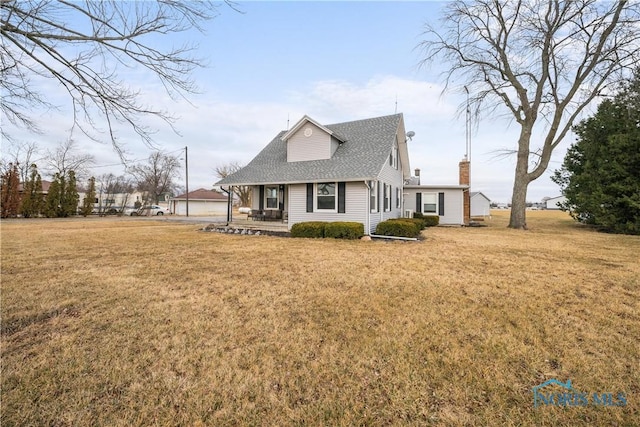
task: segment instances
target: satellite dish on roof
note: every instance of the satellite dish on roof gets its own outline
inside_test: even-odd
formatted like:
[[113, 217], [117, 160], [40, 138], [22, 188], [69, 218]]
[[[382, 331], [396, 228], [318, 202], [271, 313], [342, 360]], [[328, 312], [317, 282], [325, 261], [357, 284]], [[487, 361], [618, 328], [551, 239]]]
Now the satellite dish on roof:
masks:
[[415, 136], [415, 132], [413, 131], [409, 131], [406, 133], [406, 137], [410, 140]]

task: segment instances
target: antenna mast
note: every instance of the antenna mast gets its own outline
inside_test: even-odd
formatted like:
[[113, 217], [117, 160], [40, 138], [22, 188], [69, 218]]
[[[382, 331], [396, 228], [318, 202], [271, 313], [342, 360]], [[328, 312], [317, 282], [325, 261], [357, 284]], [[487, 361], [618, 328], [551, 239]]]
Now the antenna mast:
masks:
[[465, 119], [466, 123], [465, 130], [466, 130], [465, 137], [465, 158], [470, 162], [471, 146], [471, 131], [470, 127], [471, 123], [471, 117], [470, 104], [469, 91], [466, 85], [464, 88], [467, 96], [466, 103], [466, 115]]

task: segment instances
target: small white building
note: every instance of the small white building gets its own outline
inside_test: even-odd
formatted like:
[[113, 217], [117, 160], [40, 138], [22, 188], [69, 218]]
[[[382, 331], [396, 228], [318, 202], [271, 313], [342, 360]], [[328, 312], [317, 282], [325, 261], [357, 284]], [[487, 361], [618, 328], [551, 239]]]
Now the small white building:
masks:
[[481, 192], [471, 192], [470, 195], [471, 217], [485, 217], [490, 216], [490, 199], [485, 195]]
[[[228, 205], [228, 197], [216, 191], [201, 188], [188, 193], [188, 203], [189, 215], [199, 216], [218, 215], [222, 215], [227, 213]], [[169, 204], [171, 212], [178, 215], [186, 215], [187, 211], [187, 195], [186, 193], [170, 199]]]
[[439, 225], [465, 225], [463, 208], [464, 200], [464, 192], [469, 189], [467, 185], [406, 185], [403, 190], [404, 202], [404, 216], [411, 216], [416, 212], [426, 215], [435, 215], [440, 216]]
[[559, 204], [560, 205], [561, 203], [565, 203], [567, 200], [565, 196], [555, 196], [557, 197], [550, 198], [546, 200], [546, 204], [545, 208], [549, 210], [559, 210], [560, 208]]

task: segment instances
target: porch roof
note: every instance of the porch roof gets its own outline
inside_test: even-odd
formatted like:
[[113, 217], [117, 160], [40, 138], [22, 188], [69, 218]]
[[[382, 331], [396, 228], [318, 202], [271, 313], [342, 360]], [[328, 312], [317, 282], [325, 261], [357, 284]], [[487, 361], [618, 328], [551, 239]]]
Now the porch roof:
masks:
[[339, 135], [346, 141], [340, 145], [330, 159], [292, 162], [287, 161], [287, 144], [282, 138], [287, 132], [282, 130], [248, 165], [231, 175], [218, 181], [217, 185], [255, 185], [276, 183], [281, 184], [330, 181], [340, 181], [373, 180], [377, 178], [388, 159], [402, 119], [402, 113], [393, 115], [329, 125], [324, 126]]

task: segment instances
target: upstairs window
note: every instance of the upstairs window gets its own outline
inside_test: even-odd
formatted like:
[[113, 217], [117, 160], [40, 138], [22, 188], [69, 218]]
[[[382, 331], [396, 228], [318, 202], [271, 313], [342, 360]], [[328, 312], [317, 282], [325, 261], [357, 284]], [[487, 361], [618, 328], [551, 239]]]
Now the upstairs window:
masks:
[[392, 156], [392, 162], [391, 166], [395, 169], [397, 170], [398, 168], [398, 150], [396, 146], [394, 145], [391, 156]]

